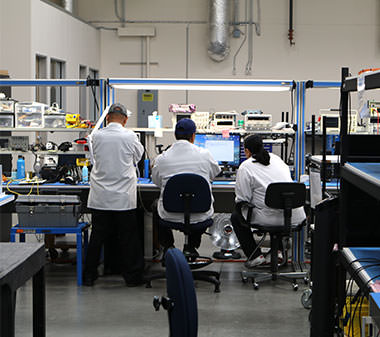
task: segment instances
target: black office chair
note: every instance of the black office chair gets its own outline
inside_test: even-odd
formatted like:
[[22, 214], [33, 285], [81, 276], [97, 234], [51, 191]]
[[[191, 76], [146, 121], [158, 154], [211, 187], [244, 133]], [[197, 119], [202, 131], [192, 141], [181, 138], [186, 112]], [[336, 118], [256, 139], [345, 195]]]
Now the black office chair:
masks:
[[167, 251], [165, 256], [166, 262], [167, 297], [159, 297], [155, 296], [153, 302], [154, 306], [157, 312], [161, 306], [168, 311], [169, 325], [169, 337], [196, 337], [198, 330], [198, 320], [197, 301], [192, 274], [186, 259], [181, 251], [175, 248], [172, 248]]
[[[185, 235], [185, 242], [183, 252], [189, 265], [192, 270], [194, 280], [202, 280], [207, 282], [214, 283], [214, 292], [220, 292], [220, 273], [214, 271], [204, 270], [194, 270], [207, 266], [213, 262], [212, 258], [192, 255], [189, 245], [188, 235], [194, 230], [199, 231], [205, 230], [213, 224], [212, 218], [198, 223], [191, 224], [191, 214], [207, 212], [210, 208], [212, 203], [212, 198], [210, 188], [208, 183], [201, 175], [187, 173], [183, 173], [171, 177], [166, 183], [163, 194], [163, 207], [167, 212], [180, 213], [184, 213], [184, 220], [180, 224], [159, 219], [159, 225], [182, 231]], [[147, 283], [147, 287], [151, 287], [151, 280], [165, 278], [165, 274], [159, 273], [148, 278]]]
[[[250, 224], [250, 218], [246, 218], [246, 223], [254, 229], [259, 235], [263, 234], [263, 238], [260, 241], [257, 248], [258, 250], [264, 240], [267, 233], [270, 235], [270, 243], [271, 263], [269, 272], [261, 271], [242, 271], [242, 279], [245, 283], [250, 278], [256, 291], [259, 287], [259, 282], [269, 280], [283, 279], [292, 282], [294, 291], [298, 289], [297, 279], [303, 278], [306, 283], [307, 281], [308, 272], [302, 270], [302, 265], [296, 266], [301, 268], [301, 271], [297, 271], [293, 263], [293, 272], [279, 272], [278, 257], [278, 252], [281, 240], [290, 236], [294, 232], [301, 231], [306, 221], [299, 224], [291, 225], [292, 209], [304, 206], [306, 193], [305, 185], [301, 183], [291, 183], [272, 183], [267, 188], [265, 198], [265, 203], [268, 207], [276, 209], [282, 209], [284, 222], [276, 226], [271, 226], [259, 224]], [[287, 261], [287, 250], [285, 250], [283, 266]], [[248, 214], [252, 213], [250, 210]]]

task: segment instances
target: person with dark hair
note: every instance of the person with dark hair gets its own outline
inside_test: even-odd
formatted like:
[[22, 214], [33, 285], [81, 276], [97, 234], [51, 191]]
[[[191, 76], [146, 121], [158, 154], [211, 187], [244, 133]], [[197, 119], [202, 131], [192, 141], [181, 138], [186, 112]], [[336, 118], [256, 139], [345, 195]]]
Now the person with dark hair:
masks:
[[[281, 158], [272, 153], [268, 153], [264, 148], [262, 140], [258, 135], [250, 135], [244, 141], [244, 150], [247, 159], [241, 164], [238, 170], [236, 178], [235, 192], [236, 196], [235, 200], [236, 204], [244, 201], [254, 205], [250, 222], [265, 225], [278, 225], [283, 223], [283, 211], [270, 208], [265, 205], [265, 198], [266, 190], [269, 184], [277, 182], [292, 182], [289, 167], [283, 162]], [[241, 215], [236, 211], [231, 215], [231, 221], [236, 234], [243, 250], [248, 259], [245, 264], [248, 269], [265, 263], [270, 263], [270, 253], [265, 258], [255, 242], [251, 229], [242, 223]], [[292, 223], [301, 223], [306, 217], [304, 210], [302, 207], [293, 210], [292, 215]], [[247, 209], [242, 209], [242, 214], [246, 219], [247, 215]]]
[[[192, 173], [200, 175], [210, 183], [220, 172], [220, 168], [208, 150], [194, 145], [196, 127], [193, 120], [185, 118], [177, 122], [175, 129], [175, 134], [176, 142], [172, 144], [170, 148], [158, 156], [155, 160], [152, 170], [152, 181], [159, 187], [161, 191], [157, 207], [158, 216], [162, 219], [167, 221], [180, 223], [183, 222], [183, 214], [167, 212], [163, 206], [163, 193], [166, 183], [172, 176], [183, 173]], [[174, 246], [174, 237], [171, 229], [157, 225], [158, 219], [154, 223], [158, 227], [159, 241], [164, 250]], [[201, 236], [205, 231], [192, 232], [189, 236], [190, 253], [197, 255], [196, 249], [201, 245]], [[204, 213], [191, 214], [191, 223], [196, 223], [204, 221], [212, 217], [213, 213], [213, 207], [211, 206], [210, 210]]]
[[137, 136], [134, 132], [125, 128], [128, 118], [128, 112], [122, 104], [116, 103], [111, 106], [107, 115], [107, 126], [94, 132], [91, 140], [94, 162], [90, 178], [90, 189], [87, 206], [92, 210], [92, 230], [86, 258], [83, 279], [83, 284], [91, 287], [98, 276], [97, 271], [101, 250], [104, 243], [113, 240], [114, 245], [118, 248], [120, 255], [121, 273], [127, 286], [136, 286], [143, 283], [142, 276], [144, 268], [144, 261], [143, 250], [138, 231], [136, 210], [137, 204], [137, 195], [136, 191], [137, 185], [136, 165], [144, 153], [144, 149]]

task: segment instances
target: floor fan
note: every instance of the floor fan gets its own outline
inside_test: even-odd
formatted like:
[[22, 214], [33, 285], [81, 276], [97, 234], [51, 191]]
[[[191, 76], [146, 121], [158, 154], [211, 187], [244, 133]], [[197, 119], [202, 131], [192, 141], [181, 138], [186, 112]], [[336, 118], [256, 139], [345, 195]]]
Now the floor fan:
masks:
[[242, 255], [234, 250], [240, 247], [240, 244], [234, 232], [232, 224], [230, 218], [231, 214], [225, 213], [219, 213], [215, 215], [213, 224], [208, 230], [212, 242], [216, 247], [220, 248], [220, 251], [214, 252], [213, 257], [217, 259], [239, 259]]

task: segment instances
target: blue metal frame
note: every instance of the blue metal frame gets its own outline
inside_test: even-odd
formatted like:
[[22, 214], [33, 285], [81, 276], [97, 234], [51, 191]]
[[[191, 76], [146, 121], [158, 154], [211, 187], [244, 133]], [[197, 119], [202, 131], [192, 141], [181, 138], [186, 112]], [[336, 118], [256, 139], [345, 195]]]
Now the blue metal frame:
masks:
[[[18, 224], [12, 227], [10, 231], [10, 242], [16, 242], [16, 234], [20, 234], [20, 242], [25, 242], [25, 235], [28, 234], [76, 234], [76, 240], [77, 256], [76, 260], [77, 268], [77, 285], [80, 286], [82, 285], [82, 275], [83, 271], [82, 264], [83, 258], [82, 251], [82, 247], [84, 248], [84, 256], [86, 256], [88, 244], [88, 230], [89, 224], [86, 222], [79, 222], [76, 227], [24, 227]], [[82, 246], [82, 237], [84, 241]]]
[[341, 86], [341, 82], [337, 82], [321, 81], [313, 81], [313, 88], [336, 88], [334, 87], [340, 88]]
[[71, 80], [61, 79], [63, 80], [56, 79], [52, 80], [48, 79], [24, 80], [2, 79], [0, 79], [0, 80], [0, 86], [87, 86], [87, 80]]
[[[305, 136], [304, 132], [305, 128], [305, 110], [306, 88], [306, 82], [301, 82], [302, 87], [300, 100], [301, 98], [302, 102], [302, 125], [299, 125], [297, 120], [298, 127], [302, 129], [301, 140], [302, 144], [301, 145], [302, 150], [301, 151], [302, 154], [301, 159], [301, 173], [302, 175], [305, 171]], [[341, 86], [341, 82], [327, 81], [313, 81], [313, 86], [306, 89], [319, 88], [326, 89], [330, 88], [333, 89], [335, 88], [339, 89]]]
[[102, 115], [103, 111], [103, 87], [104, 83], [103, 79], [100, 79], [100, 83], [99, 87], [100, 93], [100, 101], [99, 110], [99, 114]]
[[300, 99], [300, 82], [297, 82], [296, 87], [296, 97], [297, 105], [296, 109], [297, 115], [296, 123], [298, 127], [296, 132], [295, 143], [295, 178], [298, 182], [299, 176], [299, 136], [300, 128], [299, 130], [300, 115], [299, 110], [300, 112], [300, 103], [299, 105]]
[[305, 82], [301, 82], [301, 90], [302, 108], [301, 106], [302, 116], [301, 135], [301, 175], [305, 173], [305, 139], [304, 135], [305, 125]]

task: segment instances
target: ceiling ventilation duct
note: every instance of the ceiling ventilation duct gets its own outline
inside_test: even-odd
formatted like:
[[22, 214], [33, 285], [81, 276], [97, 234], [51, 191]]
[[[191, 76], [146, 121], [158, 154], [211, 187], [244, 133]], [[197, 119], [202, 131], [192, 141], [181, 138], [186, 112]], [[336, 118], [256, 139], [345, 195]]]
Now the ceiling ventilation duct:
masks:
[[63, 8], [67, 11], [71, 13], [73, 13], [73, 4], [74, 0], [63, 0], [62, 3]]
[[224, 60], [228, 55], [230, 50], [229, 43], [229, 19], [230, 15], [229, 6], [229, 0], [209, 0], [209, 5], [210, 9], [209, 14], [209, 42], [208, 53], [211, 59], [215, 61], [220, 62]]

